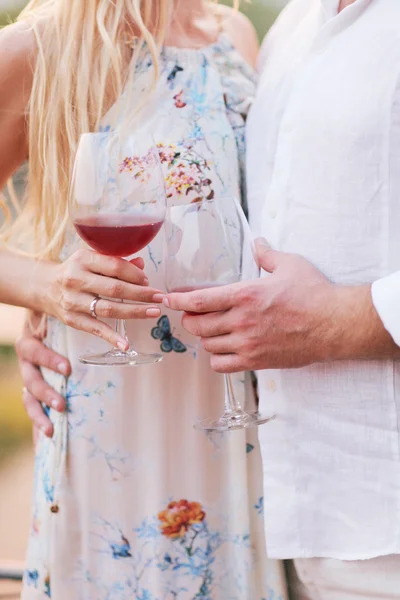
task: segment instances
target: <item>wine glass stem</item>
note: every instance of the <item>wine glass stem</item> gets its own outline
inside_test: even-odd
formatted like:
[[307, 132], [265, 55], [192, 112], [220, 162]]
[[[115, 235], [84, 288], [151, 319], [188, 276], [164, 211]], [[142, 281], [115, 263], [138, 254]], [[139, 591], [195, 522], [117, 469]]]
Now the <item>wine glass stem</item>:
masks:
[[[122, 319], [117, 319], [116, 322], [115, 330], [117, 334], [124, 338], [129, 342], [129, 341], [126, 329], [126, 321]], [[123, 303], [123, 299], [121, 299], [121, 303]], [[129, 347], [130, 349], [130, 344]]]
[[236, 397], [232, 380], [231, 376], [228, 374], [224, 374], [226, 394], [225, 392], [225, 414], [232, 415], [243, 412], [242, 406]]

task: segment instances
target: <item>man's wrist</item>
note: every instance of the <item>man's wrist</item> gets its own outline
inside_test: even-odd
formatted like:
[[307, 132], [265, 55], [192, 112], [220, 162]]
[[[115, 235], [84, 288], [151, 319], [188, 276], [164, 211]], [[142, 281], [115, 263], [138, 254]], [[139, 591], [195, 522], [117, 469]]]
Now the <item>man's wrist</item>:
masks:
[[375, 359], [390, 357], [400, 354], [400, 349], [396, 345], [390, 335], [386, 330], [373, 304], [370, 284], [356, 286], [335, 286], [332, 292], [332, 306], [330, 312], [332, 316], [330, 343], [328, 349], [328, 360]]

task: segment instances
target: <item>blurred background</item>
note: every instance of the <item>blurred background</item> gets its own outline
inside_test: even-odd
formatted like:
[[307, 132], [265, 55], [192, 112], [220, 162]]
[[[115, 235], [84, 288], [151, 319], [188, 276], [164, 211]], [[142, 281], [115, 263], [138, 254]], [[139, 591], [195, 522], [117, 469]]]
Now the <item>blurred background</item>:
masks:
[[[21, 398], [22, 384], [19, 375], [14, 350], [14, 343], [21, 329], [25, 313], [21, 309], [0, 305], [0, 566], [6, 564], [18, 564], [23, 562], [30, 518], [30, 506], [33, 464], [32, 438], [31, 427], [23, 408]], [[262, 39], [282, 8], [289, 0], [242, 0], [241, 8], [252, 20], [257, 29], [260, 39]], [[0, 27], [8, 24], [16, 17], [25, 4], [24, 0], [0, 0]], [[0, 598], [8, 598], [17, 597], [17, 586], [2, 583], [0, 587]], [[16, 188], [21, 192], [23, 185], [23, 173], [16, 175]], [[232, 4], [232, 0], [222, 0], [226, 4]]]

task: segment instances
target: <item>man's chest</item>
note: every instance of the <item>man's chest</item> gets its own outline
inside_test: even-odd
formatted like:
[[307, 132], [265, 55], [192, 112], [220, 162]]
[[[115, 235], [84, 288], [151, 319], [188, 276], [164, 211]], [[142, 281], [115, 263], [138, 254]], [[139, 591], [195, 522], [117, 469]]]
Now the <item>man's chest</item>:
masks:
[[[366, 281], [381, 273], [388, 247], [381, 241], [391, 236], [390, 220], [397, 221], [400, 229], [400, 214], [393, 202], [395, 188], [400, 185], [392, 173], [394, 148], [400, 149], [400, 108], [396, 100], [400, 62], [400, 45], [397, 32], [391, 28], [390, 20], [380, 22], [364, 16], [336, 33], [314, 27], [312, 43], [298, 34], [289, 53], [281, 51], [267, 64], [249, 126], [249, 156], [254, 158], [249, 162], [250, 214], [254, 206], [261, 226], [262, 233], [276, 248], [304, 255], [337, 281]], [[264, 163], [263, 176], [257, 174], [254, 166], [256, 154]]]

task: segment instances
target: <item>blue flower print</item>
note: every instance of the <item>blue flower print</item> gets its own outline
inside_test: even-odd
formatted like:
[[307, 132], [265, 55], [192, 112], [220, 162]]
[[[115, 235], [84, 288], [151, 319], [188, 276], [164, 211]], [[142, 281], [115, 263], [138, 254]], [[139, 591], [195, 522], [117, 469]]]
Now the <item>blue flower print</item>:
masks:
[[36, 569], [32, 571], [28, 570], [25, 571], [25, 579], [27, 583], [28, 586], [32, 586], [36, 588], [37, 588], [38, 584], [39, 574], [37, 569]]
[[54, 502], [54, 486], [51, 482], [49, 473], [46, 473], [43, 478], [43, 486], [44, 492], [47, 502], [51, 504], [52, 503]]
[[175, 82], [176, 78], [179, 73], [184, 71], [184, 70], [180, 65], [176, 64], [170, 73], [167, 78], [167, 80], [170, 85], [171, 89], [173, 89], [173, 86]]
[[152, 329], [151, 334], [153, 338], [157, 340], [161, 340], [161, 348], [162, 352], [169, 353], [173, 351], [177, 353], [183, 353], [187, 351], [186, 347], [181, 341], [176, 338], [172, 336], [170, 322], [168, 316], [164, 315], [158, 320], [157, 327]]
[[264, 498], [263, 496], [259, 498], [259, 500], [254, 506], [254, 507], [260, 516], [264, 514]]
[[132, 556], [131, 551], [131, 547], [129, 542], [121, 533], [121, 542], [123, 543], [117, 544], [113, 543], [109, 546], [111, 546], [112, 554], [114, 559], [118, 560], [122, 558], [128, 558]]

